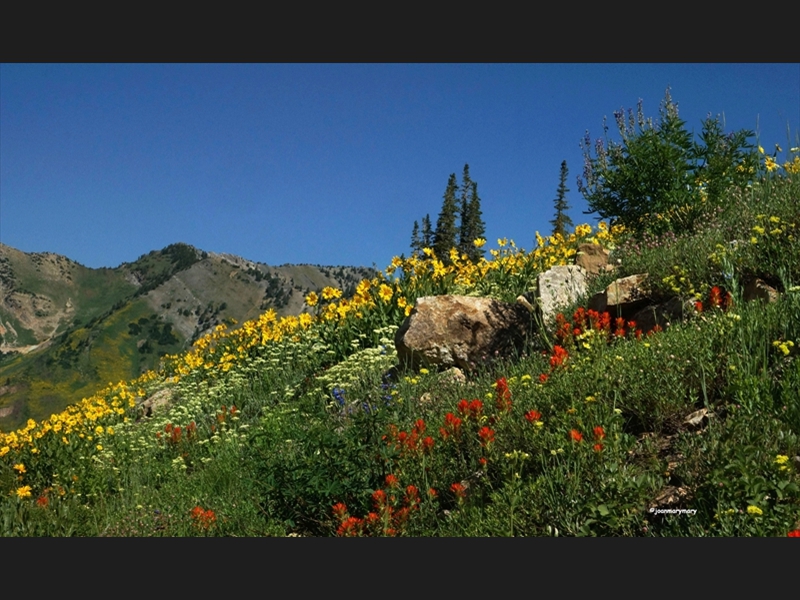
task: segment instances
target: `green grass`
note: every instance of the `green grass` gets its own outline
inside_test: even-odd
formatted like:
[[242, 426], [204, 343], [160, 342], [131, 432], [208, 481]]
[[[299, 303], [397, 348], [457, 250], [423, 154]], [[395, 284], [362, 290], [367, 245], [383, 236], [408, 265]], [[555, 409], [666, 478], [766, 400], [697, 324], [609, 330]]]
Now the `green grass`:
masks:
[[[387, 369], [393, 363], [392, 324], [352, 319], [347, 328], [317, 327], [256, 348], [225, 373], [206, 374], [202, 367], [174, 384], [161, 377], [147, 386], [149, 395], [161, 388], [171, 389], [172, 405], [148, 418], [131, 410], [127, 422], [103, 422], [64, 443], [55, 436], [40, 441], [35, 454], [28, 449], [0, 457], [0, 524], [2, 535], [163, 536], [333, 536], [342, 534], [434, 536], [783, 536], [800, 527], [800, 476], [793, 457], [800, 456], [800, 268], [796, 227], [800, 222], [800, 184], [779, 177], [742, 196], [731, 195], [729, 209], [709, 215], [703, 229], [674, 238], [624, 241], [615, 252], [625, 274], [649, 271], [657, 295], [700, 296], [705, 308], [650, 336], [573, 343], [562, 366], [552, 366], [550, 349], [531, 346], [521, 356], [486, 364], [460, 385], [435, 372], [399, 373]], [[88, 353], [100, 376], [133, 357], [136, 336], [127, 334], [129, 323], [146, 313], [136, 304], [104, 321], [104, 348], [119, 347], [118, 355]], [[781, 283], [778, 302], [743, 302], [741, 282], [749, 275], [774, 276]], [[728, 309], [710, 307], [707, 293], [715, 285], [730, 291], [735, 303]], [[698, 426], [686, 423], [687, 416], [704, 408], [710, 416]], [[782, 232], [754, 231], [775, 216]], [[31, 485], [31, 497], [16, 497], [23, 485]], [[600, 290], [608, 278], [592, 283]]]

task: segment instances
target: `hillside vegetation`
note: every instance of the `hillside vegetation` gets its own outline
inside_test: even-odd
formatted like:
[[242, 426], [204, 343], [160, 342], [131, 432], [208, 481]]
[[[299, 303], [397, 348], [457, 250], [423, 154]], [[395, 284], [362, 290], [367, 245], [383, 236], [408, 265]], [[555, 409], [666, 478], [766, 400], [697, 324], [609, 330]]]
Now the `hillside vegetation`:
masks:
[[89, 396], [106, 382], [132, 379], [159, 366], [163, 356], [187, 350], [195, 341], [219, 325], [250, 320], [272, 307], [282, 316], [308, 310], [302, 298], [311, 291], [319, 291], [328, 286], [340, 286], [351, 293], [360, 279], [371, 275], [375, 270], [358, 267], [330, 267], [311, 265], [287, 265], [272, 267], [229, 255], [209, 254], [185, 244], [173, 244], [115, 268], [90, 269], [55, 253], [26, 253], [0, 245], [0, 430], [10, 431], [24, 424], [28, 419], [42, 420]]
[[[526, 252], [507, 239], [476, 263], [453, 251], [447, 266], [428, 248], [421, 257], [395, 258], [385, 272], [360, 282], [349, 299], [333, 286], [305, 295], [309, 312], [281, 318], [272, 309], [232, 330], [221, 323], [186, 352], [163, 356], [163, 367], [104, 388], [66, 411], [0, 436], [0, 532], [7, 536], [172, 536], [195, 535], [236, 536], [800, 536], [800, 188], [800, 149], [782, 166], [762, 152], [750, 176], [710, 195], [680, 196], [680, 204], [658, 212], [630, 214], [626, 225], [579, 225], [567, 236], [538, 237], [538, 247]], [[532, 287], [537, 274], [555, 265], [573, 263], [578, 243], [595, 242], [609, 249], [619, 272], [592, 280], [590, 294], [602, 289], [615, 277], [648, 272], [652, 297], [690, 299], [694, 307], [661, 331], [641, 332], [634, 323], [614, 323], [614, 316], [586, 310], [586, 299], [564, 309], [555, 330], [539, 329], [525, 352], [508, 360], [486, 361], [461, 384], [432, 370], [404, 371], [397, 363], [392, 337], [419, 297], [452, 293], [491, 296], [509, 302]], [[771, 280], [779, 293], [775, 302], [744, 302], [742, 283], [756, 276]], [[685, 418], [705, 408], [705, 419], [688, 425]]]

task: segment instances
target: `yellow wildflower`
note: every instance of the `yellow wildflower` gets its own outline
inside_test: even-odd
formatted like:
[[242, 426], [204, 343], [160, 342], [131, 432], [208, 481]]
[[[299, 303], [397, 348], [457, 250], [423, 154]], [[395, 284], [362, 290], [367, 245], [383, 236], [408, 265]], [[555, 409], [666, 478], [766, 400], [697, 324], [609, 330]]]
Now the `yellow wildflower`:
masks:
[[26, 468], [24, 464], [20, 463], [13, 465], [13, 469], [16, 471], [20, 474], [22, 474], [26, 473]]
[[336, 298], [342, 298], [342, 290], [335, 288], [330, 287], [322, 288], [322, 300], [332, 300]]
[[765, 166], [768, 172], [772, 172], [778, 168], [778, 163], [771, 157], [767, 156], [766, 158], [765, 156]]
[[762, 509], [758, 507], [753, 505], [749, 505], [747, 508], [747, 513], [751, 515], [762, 515], [763, 513]]
[[312, 291], [306, 296], [305, 300], [306, 304], [310, 307], [316, 306], [319, 300], [319, 299], [316, 293]]
[[28, 485], [17, 488], [15, 492], [18, 498], [22, 499], [26, 498], [31, 497], [32, 493], [32, 488]]
[[790, 458], [786, 455], [777, 455], [774, 461], [775, 464], [779, 466], [779, 470], [784, 471], [788, 471], [789, 467], [787, 464]]
[[486, 243], [486, 239], [482, 238], [477, 238], [473, 241], [473, 245], [477, 248], [482, 248]]

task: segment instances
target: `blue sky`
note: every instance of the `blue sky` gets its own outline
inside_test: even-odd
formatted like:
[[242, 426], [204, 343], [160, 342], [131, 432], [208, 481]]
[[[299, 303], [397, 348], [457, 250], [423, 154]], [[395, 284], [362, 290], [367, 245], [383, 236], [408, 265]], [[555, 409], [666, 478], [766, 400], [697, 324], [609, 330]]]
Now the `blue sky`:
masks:
[[567, 160], [570, 215], [575, 223], [595, 222], [575, 184], [583, 163], [579, 143], [587, 129], [593, 139], [601, 136], [604, 115], [613, 129], [613, 111], [643, 101], [645, 116], [656, 116], [667, 85], [689, 129], [698, 130], [706, 114], [724, 114], [727, 131], [751, 128], [768, 152], [778, 143], [785, 151], [800, 130], [800, 64], [152, 64], [0, 64], [0, 242], [27, 252], [58, 252], [90, 267], [113, 267], [175, 242], [185, 242], [207, 251], [231, 253], [268, 264], [301, 263], [387, 267], [393, 255], [408, 253], [412, 225], [428, 213], [435, 225], [449, 174], [461, 175], [465, 162], [477, 184], [490, 248], [502, 236], [530, 250], [536, 232], [549, 233], [561, 161]]

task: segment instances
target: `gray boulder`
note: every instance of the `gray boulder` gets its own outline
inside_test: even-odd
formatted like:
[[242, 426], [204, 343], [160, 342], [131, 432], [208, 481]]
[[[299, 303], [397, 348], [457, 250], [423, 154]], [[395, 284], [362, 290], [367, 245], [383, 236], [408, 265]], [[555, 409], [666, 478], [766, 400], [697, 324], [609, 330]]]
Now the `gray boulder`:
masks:
[[537, 300], [544, 324], [552, 323], [555, 319], [556, 313], [562, 308], [575, 302], [581, 297], [587, 293], [587, 286], [586, 273], [583, 268], [577, 265], [569, 265], [565, 266], [556, 266], [541, 274], [537, 278]]

